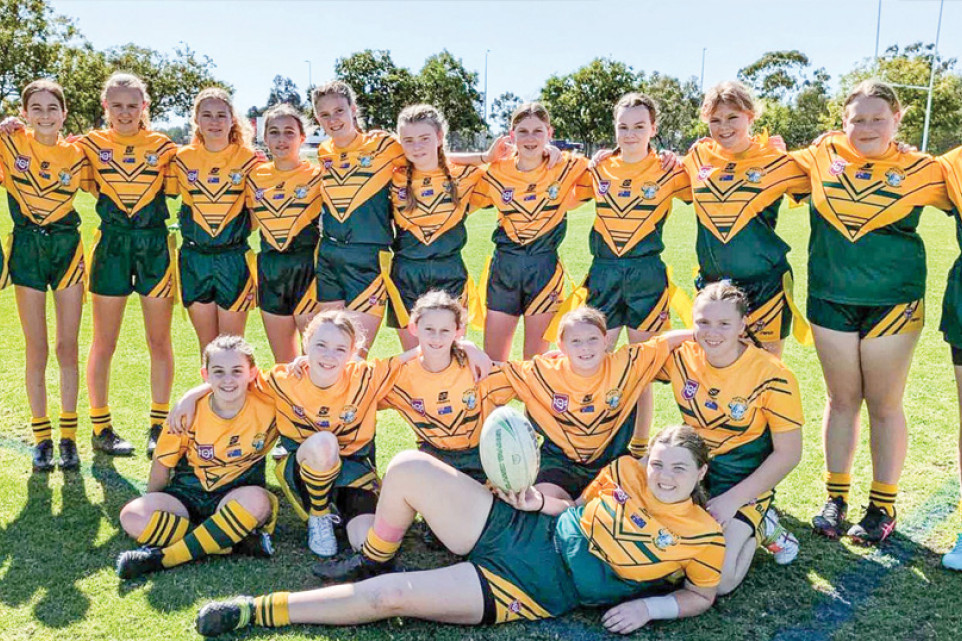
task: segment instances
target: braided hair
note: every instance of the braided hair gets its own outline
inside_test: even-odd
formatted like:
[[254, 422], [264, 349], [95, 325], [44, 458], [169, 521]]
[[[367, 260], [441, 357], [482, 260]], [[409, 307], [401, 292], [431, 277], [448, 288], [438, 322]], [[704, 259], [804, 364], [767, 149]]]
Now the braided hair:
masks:
[[[446, 188], [455, 207], [461, 205], [457, 187], [457, 182], [451, 173], [445, 154], [445, 142], [448, 130], [447, 121], [436, 107], [426, 104], [415, 104], [407, 107], [402, 110], [398, 117], [397, 127], [399, 132], [402, 126], [419, 123], [429, 124], [439, 134], [438, 163], [446, 178]], [[412, 212], [416, 209], [416, 200], [413, 187], [413, 176], [414, 168], [413, 163], [408, 162], [406, 169], [406, 198], [405, 211]]]

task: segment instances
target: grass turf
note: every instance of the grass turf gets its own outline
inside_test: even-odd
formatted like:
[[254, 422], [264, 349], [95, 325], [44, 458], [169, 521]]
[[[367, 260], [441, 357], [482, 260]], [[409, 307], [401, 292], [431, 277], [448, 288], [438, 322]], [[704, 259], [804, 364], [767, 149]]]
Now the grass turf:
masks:
[[[112, 570], [117, 553], [132, 546], [118, 526], [119, 507], [142, 491], [148, 465], [143, 455], [149, 399], [147, 362], [139, 304], [131, 299], [112, 371], [111, 407], [118, 431], [139, 446], [138, 456], [127, 459], [94, 459], [90, 450], [85, 395], [80, 393], [80, 450], [85, 464], [80, 475], [30, 476], [28, 410], [23, 390], [23, 343], [11, 288], [0, 292], [0, 348], [6, 356], [0, 372], [0, 638], [5, 640], [194, 639], [193, 618], [204, 601], [233, 595], [314, 588], [303, 526], [284, 508], [276, 537], [278, 555], [270, 561], [220, 557], [122, 585]], [[958, 499], [956, 460], [958, 426], [955, 387], [948, 350], [936, 329], [946, 273], [957, 252], [952, 220], [934, 209], [924, 214], [921, 229], [929, 251], [928, 323], [918, 347], [906, 395], [906, 410], [910, 425], [910, 451], [898, 504], [902, 530], [878, 553], [814, 538], [806, 524], [823, 500], [820, 424], [825, 390], [814, 351], [788, 340], [784, 359], [800, 379], [806, 418], [804, 459], [780, 486], [778, 500], [785, 524], [795, 531], [803, 545], [799, 558], [792, 566], [778, 568], [767, 554], [760, 553], [744, 585], [705, 615], [689, 620], [651, 626], [636, 636], [655, 639], [873, 639], [880, 632], [892, 638], [953, 638], [962, 627], [962, 613], [954, 601], [962, 588], [962, 576], [941, 570], [937, 552], [949, 547], [960, 524], [952, 508]], [[263, 630], [239, 635], [250, 638], [320, 639], [603, 639], [599, 612], [586, 610], [549, 622], [469, 629], [399, 619], [360, 628], [297, 628], [282, 632]], [[693, 209], [679, 205], [665, 227], [666, 261], [673, 266], [677, 282], [691, 292], [690, 275], [695, 265]], [[172, 329], [176, 360], [175, 397], [199, 380], [196, 339], [186, 315], [177, 311]], [[783, 209], [778, 230], [792, 246], [799, 304], [804, 307], [808, 221], [805, 209]], [[562, 256], [574, 280], [579, 282], [590, 264], [586, 240], [593, 216], [590, 206], [572, 212]], [[495, 217], [490, 211], [471, 216], [465, 259], [472, 274], [478, 274], [492, 246], [489, 240]], [[392, 413], [381, 413], [377, 437], [379, 465], [383, 467], [396, 451], [414, 446], [410, 430]], [[865, 430], [854, 466], [853, 513], [867, 500], [871, 466]], [[410, 539], [400, 557], [408, 564], [429, 567], [449, 560]], [[656, 389], [656, 427], [679, 420], [667, 388]], [[270, 353], [258, 315], [250, 317], [248, 334], [263, 365], [269, 365]], [[96, 224], [92, 198], [83, 194], [76, 202], [84, 220], [84, 238], [89, 244]], [[387, 356], [400, 350], [394, 331], [382, 329], [372, 354]], [[52, 355], [47, 377], [51, 417], [58, 412], [57, 367]], [[82, 363], [90, 342], [90, 310], [87, 306], [81, 332]], [[3, 215], [0, 231], [9, 232], [9, 218]]]

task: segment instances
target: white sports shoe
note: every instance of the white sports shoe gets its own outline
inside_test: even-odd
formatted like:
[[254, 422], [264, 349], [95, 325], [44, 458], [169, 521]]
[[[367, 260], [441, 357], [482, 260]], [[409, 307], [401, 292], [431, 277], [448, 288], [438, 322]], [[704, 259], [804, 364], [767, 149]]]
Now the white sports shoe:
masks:
[[942, 561], [943, 566], [948, 569], [958, 571], [962, 571], [962, 533], [959, 533], [954, 548], [943, 556]]
[[773, 554], [775, 562], [780, 565], [786, 565], [792, 563], [796, 558], [799, 552], [799, 542], [795, 536], [780, 524], [777, 513], [771, 507], [763, 518], [762, 525], [763, 537], [760, 544]]
[[336, 555], [337, 551], [337, 542], [334, 531], [334, 526], [341, 521], [340, 517], [334, 514], [328, 514], [319, 516], [309, 516], [308, 523], [308, 548], [319, 557], [332, 557]]

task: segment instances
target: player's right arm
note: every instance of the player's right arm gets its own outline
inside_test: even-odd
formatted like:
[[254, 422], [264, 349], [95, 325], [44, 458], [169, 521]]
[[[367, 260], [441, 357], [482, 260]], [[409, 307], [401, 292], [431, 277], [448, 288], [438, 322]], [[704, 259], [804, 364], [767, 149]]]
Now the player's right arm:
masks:
[[205, 382], [189, 390], [184, 395], [176, 404], [168, 416], [168, 430], [174, 434], [183, 434], [193, 422], [197, 401], [212, 390], [211, 386]]
[[171, 469], [157, 460], [152, 460], [146, 490], [148, 492], [162, 492], [166, 487], [169, 481], [171, 473]]

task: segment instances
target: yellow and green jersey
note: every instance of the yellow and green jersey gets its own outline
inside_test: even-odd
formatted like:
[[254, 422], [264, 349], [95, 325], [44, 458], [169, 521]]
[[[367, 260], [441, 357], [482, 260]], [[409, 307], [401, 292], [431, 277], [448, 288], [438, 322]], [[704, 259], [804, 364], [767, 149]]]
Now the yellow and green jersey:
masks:
[[323, 189], [320, 169], [303, 160], [298, 166], [290, 170], [278, 170], [273, 162], [260, 164], [249, 171], [246, 182], [246, 204], [261, 234], [262, 248], [279, 252], [315, 250], [320, 234], [317, 222], [322, 207]]

